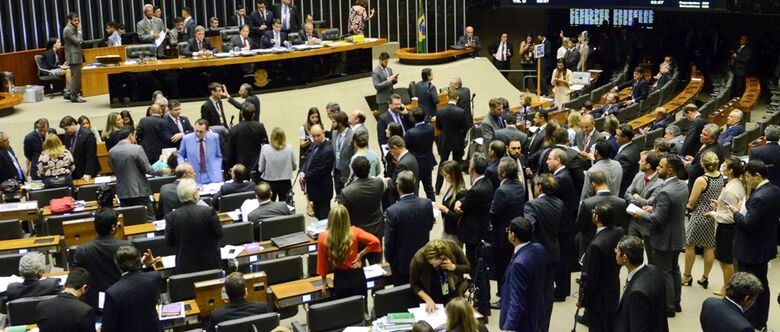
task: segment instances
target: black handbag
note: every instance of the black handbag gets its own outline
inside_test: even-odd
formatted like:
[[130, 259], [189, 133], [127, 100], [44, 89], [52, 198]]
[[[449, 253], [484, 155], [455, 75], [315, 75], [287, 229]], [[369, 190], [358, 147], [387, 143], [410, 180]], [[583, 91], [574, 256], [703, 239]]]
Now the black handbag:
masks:
[[19, 183], [17, 179], [10, 178], [0, 183], [0, 190], [5, 193], [10, 194], [14, 193], [20, 189], [21, 188], [21, 184]]

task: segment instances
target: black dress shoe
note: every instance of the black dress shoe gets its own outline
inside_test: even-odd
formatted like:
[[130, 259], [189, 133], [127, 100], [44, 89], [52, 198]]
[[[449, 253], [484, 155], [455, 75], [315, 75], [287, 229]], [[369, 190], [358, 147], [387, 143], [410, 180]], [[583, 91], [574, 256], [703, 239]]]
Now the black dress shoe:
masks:
[[679, 304], [675, 306], [675, 311], [679, 313], [680, 312], [682, 312], [681, 304], [680, 306]]
[[76, 96], [71, 98], [71, 102], [76, 103], [82, 103], [86, 102], [86, 100], [78, 96]]
[[587, 318], [583, 315], [577, 315], [576, 317], [576, 321], [580, 324], [587, 326], [589, 326]]
[[490, 304], [490, 308], [493, 309], [500, 309], [500, 300], [495, 302], [494, 302]]
[[65, 100], [70, 100], [71, 98], [71, 96], [69, 95], [65, 95], [63, 96]]
[[675, 311], [671, 310], [667, 310], [666, 312], [666, 316], [669, 318], [674, 318], [676, 315]]
[[565, 302], [566, 300], [566, 296], [562, 297], [556, 297], [554, 298], [554, 302]]

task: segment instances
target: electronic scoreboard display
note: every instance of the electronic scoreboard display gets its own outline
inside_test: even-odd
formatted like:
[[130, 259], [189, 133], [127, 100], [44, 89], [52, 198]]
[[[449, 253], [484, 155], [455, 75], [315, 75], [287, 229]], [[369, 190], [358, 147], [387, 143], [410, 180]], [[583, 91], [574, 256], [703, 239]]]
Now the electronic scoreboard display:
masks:
[[573, 8], [569, 10], [569, 22], [570, 26], [600, 26], [605, 21], [610, 22], [611, 26], [619, 27], [639, 25], [640, 26], [653, 26], [655, 14], [654, 10], [646, 9], [617, 9], [595, 8]]
[[633, 8], [654, 9], [665, 9], [669, 10], [676, 9], [699, 10], [727, 10], [726, 0], [700, 0], [696, 1], [682, 0], [501, 0], [502, 5], [530, 6], [562, 8], [585, 7], [619, 7], [624, 8], [629, 7]]

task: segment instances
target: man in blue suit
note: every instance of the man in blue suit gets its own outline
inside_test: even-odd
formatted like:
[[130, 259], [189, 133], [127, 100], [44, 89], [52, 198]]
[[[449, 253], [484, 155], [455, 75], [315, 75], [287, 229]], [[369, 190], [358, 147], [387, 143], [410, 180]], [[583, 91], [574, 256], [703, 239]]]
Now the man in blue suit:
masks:
[[507, 235], [508, 240], [514, 247], [513, 257], [504, 276], [501, 291], [501, 299], [499, 326], [502, 331], [531, 332], [536, 332], [544, 319], [544, 309], [543, 288], [546, 260], [545, 250], [540, 243], [531, 243], [533, 231], [531, 222], [522, 217], [516, 217], [509, 225]]
[[416, 125], [405, 132], [404, 140], [409, 151], [415, 157], [418, 162], [419, 170], [419, 181], [421, 182], [427, 198], [433, 201], [435, 197], [432, 180], [432, 175], [433, 169], [437, 164], [436, 160], [433, 154], [433, 143], [435, 139], [433, 126], [429, 123], [425, 121], [425, 113], [420, 107], [412, 112], [413, 119]]
[[704, 301], [700, 315], [700, 321], [703, 332], [730, 332], [734, 331], [743, 332], [751, 332], [755, 331], [753, 327], [745, 316], [744, 312], [750, 308], [755, 302], [757, 298], [763, 291], [760, 281], [754, 275], [744, 272], [737, 272], [733, 276], [726, 287], [726, 298], [718, 298], [710, 297]]
[[431, 117], [436, 115], [436, 107], [439, 102], [439, 99], [436, 87], [432, 83], [433, 75], [431, 68], [423, 68], [421, 72], [421, 81], [416, 83], [414, 91], [417, 98], [419, 107], [425, 112], [425, 118], [428, 119]]
[[[510, 224], [513, 219], [522, 215], [526, 197], [524, 185], [518, 178], [519, 171], [517, 162], [510, 157], [505, 157], [500, 160], [498, 167], [498, 176], [500, 180], [500, 184], [498, 188], [495, 192], [490, 210], [490, 221], [492, 228], [493, 260], [499, 289], [502, 289], [503, 283], [502, 278], [510, 262], [513, 252], [513, 245], [507, 240], [506, 229]], [[490, 305], [492, 309], [500, 309], [500, 303], [494, 303]], [[500, 142], [495, 140], [493, 143]]]
[[751, 150], [750, 155], [750, 160], [761, 160], [767, 166], [768, 172], [768, 180], [773, 184], [780, 187], [780, 146], [777, 141], [780, 141], [780, 126], [776, 125], [769, 125], [765, 130], [765, 136], [767, 143], [763, 146], [757, 147]]
[[718, 143], [724, 144], [731, 143], [734, 138], [740, 134], [744, 133], [744, 129], [741, 122], [743, 115], [741, 110], [737, 109], [733, 110], [728, 114], [726, 122], [726, 129], [718, 138]]
[[315, 217], [319, 220], [327, 219], [330, 211], [330, 202], [333, 197], [333, 180], [332, 173], [335, 162], [335, 155], [330, 142], [325, 142], [325, 137], [322, 126], [318, 124], [310, 127], [310, 134], [314, 145], [310, 148], [310, 152], [305, 162], [300, 169], [299, 182], [305, 189], [308, 198], [313, 204]]
[[205, 184], [223, 182], [222, 161], [222, 157], [219, 139], [219, 135], [208, 131], [209, 123], [203, 119], [199, 119], [196, 123], [195, 128], [195, 132], [186, 134], [183, 139], [178, 154], [178, 164], [188, 162], [195, 168], [195, 179], [198, 184]]

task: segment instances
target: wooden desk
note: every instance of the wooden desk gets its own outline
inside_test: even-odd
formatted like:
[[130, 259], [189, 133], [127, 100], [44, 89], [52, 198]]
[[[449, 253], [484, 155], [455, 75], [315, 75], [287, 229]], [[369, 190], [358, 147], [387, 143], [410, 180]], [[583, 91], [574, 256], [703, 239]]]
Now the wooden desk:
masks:
[[[312, 277], [269, 286], [274, 296], [274, 304], [276, 308], [284, 308], [314, 301], [330, 297], [330, 294], [323, 296], [322, 291], [322, 277], [318, 275]], [[386, 262], [381, 265], [385, 269], [386, 274], [377, 278], [367, 279], [367, 288], [371, 290], [378, 289], [383, 289], [385, 285], [385, 279], [391, 277], [390, 267]], [[329, 287], [333, 287], [333, 273], [327, 274], [327, 280]]]
[[39, 210], [37, 205], [37, 201], [25, 201], [27, 202], [4, 203], [0, 204], [0, 220], [17, 219], [25, 221], [32, 222], [38, 219], [39, 215]]
[[767, 141], [765, 137], [764, 136], [760, 137], [760, 138], [749, 143], [746, 149], [746, 155], [749, 156], [752, 149], [755, 148], [765, 145], [766, 145]]
[[[631, 87], [627, 87], [617, 92], [618, 94], [618, 102], [624, 101], [630, 98], [631, 96]], [[596, 108], [606, 103], [606, 95], [610, 92], [614, 92], [614, 90], [611, 90], [604, 94], [605, 95], [600, 96], [599, 103], [593, 106]]]
[[59, 236], [42, 236], [40, 237], [33, 237], [20, 239], [6, 240], [0, 241], [0, 253], [20, 252], [24, 251], [35, 250], [45, 252], [59, 252], [60, 246]]
[[419, 54], [413, 46], [409, 48], [402, 48], [394, 52], [395, 56], [398, 58], [400, 63], [405, 64], [421, 65], [430, 64], [439, 64], [453, 61], [461, 57], [470, 55], [474, 52], [474, 48], [466, 48], [459, 50], [450, 49], [439, 52]]
[[[74, 211], [69, 213], [73, 213], [88, 212], [98, 210], [99, 207], [97, 201], [86, 201], [83, 209], [79, 211]], [[42, 216], [45, 217], [50, 216], [55, 214], [51, 212], [50, 207], [51, 206], [46, 206], [41, 209], [42, 211]], [[118, 202], [115, 198], [113, 206], [115, 207], [119, 206]]]
[[103, 141], [99, 141], [101, 142], [97, 142], [97, 146], [96, 153], [100, 167], [100, 173], [106, 175], [113, 174], [113, 171], [108, 162], [108, 151], [106, 147], [106, 143]]
[[[164, 234], [164, 230], [158, 231], [152, 222], [148, 222], [142, 224], [130, 225], [122, 227], [123, 231], [123, 238], [130, 240], [137, 237], [142, 236], [149, 236], [151, 233], [153, 237], [159, 234], [157, 233]], [[220, 221], [224, 223], [235, 221], [225, 212], [222, 213], [219, 213]]]
[[[200, 310], [198, 305], [195, 300], [189, 300], [181, 302], [185, 305], [185, 319], [177, 319], [167, 320], [161, 321], [161, 325], [166, 329], [170, 329], [185, 326], [199, 324], [199, 320]], [[157, 305], [157, 311], [159, 315], [162, 305]]]
[[275, 259], [281, 257], [301, 255], [307, 253], [317, 252], [317, 240], [310, 238], [309, 242], [302, 243], [297, 245], [281, 248], [273, 245], [272, 241], [264, 241], [257, 243], [264, 249], [255, 253], [250, 253], [244, 250], [236, 257], [237, 264], [240, 266], [248, 265], [259, 260]]
[[0, 94], [0, 110], [7, 109], [11, 108], [22, 103], [24, 94], [20, 93], [11, 94], [4, 92]]
[[[702, 89], [704, 84], [704, 79], [702, 74], [696, 70], [695, 65], [692, 69], [692, 76], [684, 90], [667, 103], [661, 106], [667, 111], [668, 116], [672, 116], [683, 107], [694, 99]], [[656, 119], [656, 109], [650, 112], [627, 123], [635, 130], [649, 125]]]
[[[218, 279], [207, 280], [194, 283], [196, 296], [195, 300], [200, 308], [200, 317], [205, 318], [209, 316], [213, 310], [219, 308], [225, 304], [222, 298], [222, 289], [226, 278], [220, 278]], [[245, 298], [248, 301], [257, 301], [263, 303], [268, 303], [267, 298], [268, 294], [267, 289], [267, 279], [266, 272], [262, 272], [247, 273], [243, 275], [247, 292]]]
[[317, 49], [276, 54], [264, 54], [245, 57], [241, 56], [225, 58], [212, 58], [205, 60], [194, 60], [190, 58], [172, 59], [167, 59], [156, 61], [150, 61], [145, 64], [126, 65], [122, 64], [118, 66], [86, 68], [82, 69], [83, 96], [93, 96], [109, 93], [108, 75], [124, 73], [153, 72], [164, 70], [174, 70], [192, 68], [214, 67], [239, 64], [274, 61], [340, 53], [348, 51], [369, 48], [386, 43], [385, 39], [376, 40], [336, 47], [324, 47]]
[[[62, 223], [62, 227], [64, 236], [65, 246], [69, 248], [78, 246], [93, 240], [98, 236], [94, 226], [94, 218], [86, 218], [84, 219], [66, 221]], [[115, 238], [125, 238], [124, 231], [124, 224], [123, 217], [120, 213], [118, 217], [118, 223], [119, 225], [116, 230]]]
[[757, 103], [760, 96], [761, 91], [761, 87], [760, 80], [754, 76], [750, 76], [745, 78], [746, 87], [744, 92], [737, 106], [738, 109], [742, 110], [743, 114], [746, 115], [748, 120], [750, 119], [749, 116], [750, 112]]

